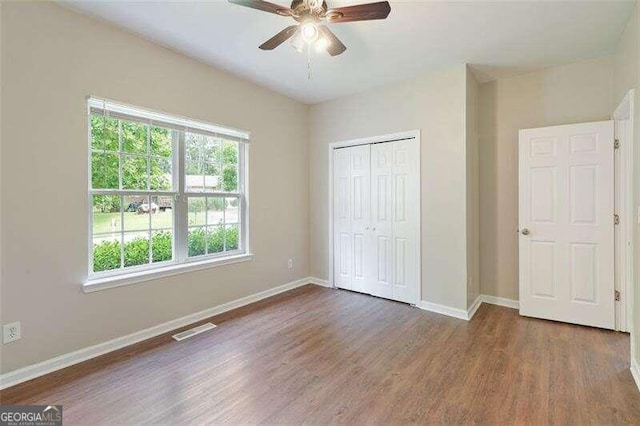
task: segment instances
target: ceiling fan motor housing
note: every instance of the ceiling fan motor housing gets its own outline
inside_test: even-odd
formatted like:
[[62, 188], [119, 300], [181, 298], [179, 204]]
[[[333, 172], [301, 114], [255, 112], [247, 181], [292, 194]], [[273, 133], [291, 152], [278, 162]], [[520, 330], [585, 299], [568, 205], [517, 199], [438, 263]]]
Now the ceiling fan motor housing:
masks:
[[313, 11], [310, 7], [308, 2], [304, 0], [293, 0], [291, 4], [291, 8], [294, 12], [294, 19], [299, 22], [305, 22], [311, 20], [318, 22], [324, 15], [327, 11], [328, 7], [325, 1], [323, 0], [319, 11]]

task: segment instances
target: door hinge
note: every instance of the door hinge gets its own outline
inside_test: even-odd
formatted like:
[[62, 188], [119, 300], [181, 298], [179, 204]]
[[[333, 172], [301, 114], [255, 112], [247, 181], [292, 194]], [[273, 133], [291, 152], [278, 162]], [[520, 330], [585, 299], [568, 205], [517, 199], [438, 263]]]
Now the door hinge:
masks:
[[615, 139], [614, 142], [614, 149], [619, 149], [620, 145], [620, 141], [617, 139]]
[[620, 301], [620, 291], [616, 290], [615, 289], [614, 294], [615, 301]]
[[619, 225], [620, 223], [620, 216], [618, 214], [614, 214], [614, 223], [615, 225]]

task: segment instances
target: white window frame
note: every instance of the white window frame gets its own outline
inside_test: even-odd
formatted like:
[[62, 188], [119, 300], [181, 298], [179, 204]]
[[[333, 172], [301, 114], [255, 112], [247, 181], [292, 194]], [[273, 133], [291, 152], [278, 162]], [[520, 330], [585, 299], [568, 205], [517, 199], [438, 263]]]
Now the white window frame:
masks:
[[[184, 272], [245, 261], [253, 259], [249, 246], [249, 235], [248, 163], [250, 132], [243, 131], [127, 105], [109, 100], [89, 97], [87, 103], [88, 145], [88, 278], [83, 284], [83, 291], [88, 292], [144, 281], [164, 276], [169, 276]], [[173, 225], [172, 260], [97, 272], [93, 271], [93, 195], [135, 196], [170, 196], [174, 198], [172, 209]], [[106, 189], [92, 189], [92, 162], [91, 118], [99, 110], [111, 117], [126, 120], [134, 117], [137, 122], [178, 130], [173, 134], [172, 159], [172, 191], [140, 190]], [[238, 142], [238, 185], [237, 192], [212, 191], [208, 192], [186, 192], [185, 164], [186, 159], [185, 136], [186, 132], [220, 137]], [[237, 250], [188, 257], [188, 209], [187, 202], [189, 197], [221, 197], [238, 198], [238, 225], [240, 236]]]

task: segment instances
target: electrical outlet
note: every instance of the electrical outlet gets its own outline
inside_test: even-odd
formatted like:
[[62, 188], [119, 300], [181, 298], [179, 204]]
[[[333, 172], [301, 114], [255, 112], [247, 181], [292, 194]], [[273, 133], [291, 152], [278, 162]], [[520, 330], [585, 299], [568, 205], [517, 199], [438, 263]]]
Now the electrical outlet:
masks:
[[21, 339], [21, 326], [20, 322], [16, 322], [4, 325], [3, 326], [3, 343], [7, 343], [15, 341]]
[[290, 270], [293, 266], [293, 259], [288, 259], [288, 261], [287, 265]]

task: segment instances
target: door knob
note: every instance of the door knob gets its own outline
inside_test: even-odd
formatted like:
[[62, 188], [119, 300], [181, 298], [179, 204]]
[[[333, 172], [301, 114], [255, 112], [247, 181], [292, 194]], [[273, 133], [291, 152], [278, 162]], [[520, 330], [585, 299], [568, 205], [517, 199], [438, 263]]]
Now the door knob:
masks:
[[372, 229], [374, 232], [376, 229], [375, 225]]
[[522, 235], [526, 236], [530, 234], [530, 233], [529, 229], [525, 228], [524, 227], [521, 231]]

